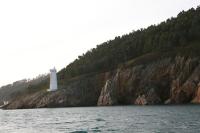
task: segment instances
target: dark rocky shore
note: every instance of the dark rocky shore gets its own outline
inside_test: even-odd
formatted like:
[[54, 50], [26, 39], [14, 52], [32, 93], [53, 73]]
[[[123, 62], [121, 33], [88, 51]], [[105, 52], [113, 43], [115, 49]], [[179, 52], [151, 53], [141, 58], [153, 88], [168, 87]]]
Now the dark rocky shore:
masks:
[[4, 108], [7, 109], [15, 109], [32, 108], [55, 107], [61, 107], [84, 106], [100, 106], [123, 105], [143, 105], [166, 104], [173, 104], [196, 103], [200, 103], [200, 64], [198, 58], [189, 58], [178, 56], [174, 57], [176, 58], [168, 57], [155, 61], [151, 62], [147, 64], [138, 64], [131, 67], [126, 68], [125, 66], [113, 71], [103, 73], [84, 76], [76, 79], [72, 81], [67, 85], [65, 89], [61, 89], [55, 92], [48, 92], [44, 90], [27, 95], [18, 97], [12, 100], [9, 105]]

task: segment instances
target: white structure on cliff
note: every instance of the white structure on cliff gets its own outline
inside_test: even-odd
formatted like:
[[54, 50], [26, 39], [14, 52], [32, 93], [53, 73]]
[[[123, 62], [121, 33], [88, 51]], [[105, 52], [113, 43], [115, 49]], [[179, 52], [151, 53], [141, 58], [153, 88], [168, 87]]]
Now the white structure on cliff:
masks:
[[57, 78], [56, 71], [55, 67], [52, 69], [50, 69], [50, 88], [46, 91], [56, 91], [58, 89], [57, 86]]

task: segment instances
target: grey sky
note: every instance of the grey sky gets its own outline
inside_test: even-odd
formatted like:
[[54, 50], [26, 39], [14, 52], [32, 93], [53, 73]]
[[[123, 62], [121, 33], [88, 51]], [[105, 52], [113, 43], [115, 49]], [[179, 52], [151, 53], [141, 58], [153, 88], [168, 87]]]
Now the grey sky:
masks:
[[141, 28], [144, 28], [152, 24], [156, 24], [178, 14], [180, 11], [195, 7], [200, 4], [200, 0], [2, 0], [0, 3], [0, 59], [1, 63], [0, 76], [0, 86], [18, 80], [25, 78], [33, 78], [39, 74], [46, 73], [54, 66], [59, 70], [75, 59], [79, 55], [101, 43], [114, 38], [116, 36], [122, 35]]

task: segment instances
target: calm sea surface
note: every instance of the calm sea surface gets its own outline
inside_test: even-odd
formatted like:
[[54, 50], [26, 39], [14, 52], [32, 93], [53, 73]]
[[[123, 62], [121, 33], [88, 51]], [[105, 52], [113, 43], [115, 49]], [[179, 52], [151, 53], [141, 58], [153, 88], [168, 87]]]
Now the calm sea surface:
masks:
[[200, 133], [200, 106], [185, 105], [187, 106], [127, 106], [105, 107], [89, 107], [67, 108], [45, 109], [39, 109], [17, 110], [0, 110], [0, 133], [66, 133], [70, 132], [74, 133], [101, 132], [110, 133], [108, 132], [116, 133], [114, 132], [125, 133], [180, 133]]

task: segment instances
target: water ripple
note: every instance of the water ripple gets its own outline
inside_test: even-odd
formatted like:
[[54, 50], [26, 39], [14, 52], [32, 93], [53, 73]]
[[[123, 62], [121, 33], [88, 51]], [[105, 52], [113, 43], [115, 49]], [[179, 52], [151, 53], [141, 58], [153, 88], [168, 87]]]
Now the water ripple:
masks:
[[171, 133], [175, 132], [186, 133], [196, 133], [200, 132], [200, 127], [199, 129], [200, 121], [200, 106], [186, 105], [188, 106], [147, 106], [143, 107], [137, 106], [130, 106], [102, 107], [69, 108], [49, 109], [40, 109], [18, 110], [0, 110], [0, 133], [36, 133], [40, 132], [45, 133], [93, 133], [97, 132], [116, 133], [116, 132], [131, 133], [129, 132], [140, 133], [152, 132], [159, 133], [166, 132]]

